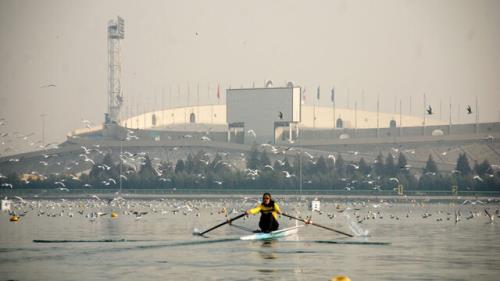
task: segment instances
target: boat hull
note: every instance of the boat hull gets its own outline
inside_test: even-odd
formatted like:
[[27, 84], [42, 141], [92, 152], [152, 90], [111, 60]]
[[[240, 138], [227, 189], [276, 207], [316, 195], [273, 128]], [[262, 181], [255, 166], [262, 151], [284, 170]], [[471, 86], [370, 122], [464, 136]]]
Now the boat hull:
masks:
[[294, 226], [296, 227], [292, 227], [274, 231], [267, 233], [257, 233], [245, 236], [240, 237], [241, 240], [273, 240], [283, 238], [292, 235], [296, 234], [298, 232], [298, 228], [303, 227], [301, 226]]

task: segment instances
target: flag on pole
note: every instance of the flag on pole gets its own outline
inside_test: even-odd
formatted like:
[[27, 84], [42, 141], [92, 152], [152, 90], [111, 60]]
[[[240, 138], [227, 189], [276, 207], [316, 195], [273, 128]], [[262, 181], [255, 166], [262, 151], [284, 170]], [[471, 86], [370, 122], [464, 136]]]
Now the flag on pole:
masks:
[[335, 97], [334, 86], [331, 91], [331, 99], [332, 103], [335, 103]]
[[320, 88], [318, 85], [317, 92], [317, 98], [319, 101], [320, 97]]

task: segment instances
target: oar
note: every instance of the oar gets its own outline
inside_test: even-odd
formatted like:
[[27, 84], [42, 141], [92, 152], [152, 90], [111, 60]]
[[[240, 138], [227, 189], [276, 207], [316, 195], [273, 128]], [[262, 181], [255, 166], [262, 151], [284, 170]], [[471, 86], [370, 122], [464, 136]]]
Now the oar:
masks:
[[284, 216], [287, 217], [300, 221], [304, 222], [304, 223], [313, 225], [319, 227], [335, 232], [351, 237], [353, 237], [353, 235], [335, 229], [325, 226], [315, 223], [299, 218], [293, 216], [285, 213], [280, 213]]
[[243, 213], [235, 217], [229, 219], [224, 222], [217, 225], [211, 228], [200, 233], [193, 233], [197, 235], [203, 236], [204, 234], [209, 232], [226, 224], [231, 223], [231, 222], [240, 218], [246, 215], [246, 213]]

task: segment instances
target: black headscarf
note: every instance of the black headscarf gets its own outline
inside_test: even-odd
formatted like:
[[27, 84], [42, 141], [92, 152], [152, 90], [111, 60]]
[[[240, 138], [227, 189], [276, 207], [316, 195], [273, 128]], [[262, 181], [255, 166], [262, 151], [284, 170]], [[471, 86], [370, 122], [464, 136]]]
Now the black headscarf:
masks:
[[275, 203], [272, 198], [271, 194], [266, 192], [266, 193], [263, 194], [263, 199], [265, 196], [269, 196], [270, 198], [269, 204], [265, 204], [264, 202], [264, 198], [262, 201], [262, 205], [267, 206], [265, 207], [274, 206]]

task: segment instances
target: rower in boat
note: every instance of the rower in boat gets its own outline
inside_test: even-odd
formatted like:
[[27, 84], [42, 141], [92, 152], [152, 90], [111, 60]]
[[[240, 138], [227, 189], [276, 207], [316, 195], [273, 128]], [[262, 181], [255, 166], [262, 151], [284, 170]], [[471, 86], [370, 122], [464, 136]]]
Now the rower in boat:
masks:
[[254, 214], [261, 213], [260, 222], [259, 220], [259, 225], [261, 232], [268, 233], [277, 230], [279, 227], [278, 218], [278, 214], [282, 214], [279, 205], [272, 200], [270, 193], [264, 193], [262, 203], [255, 207], [246, 211], [245, 214]]

